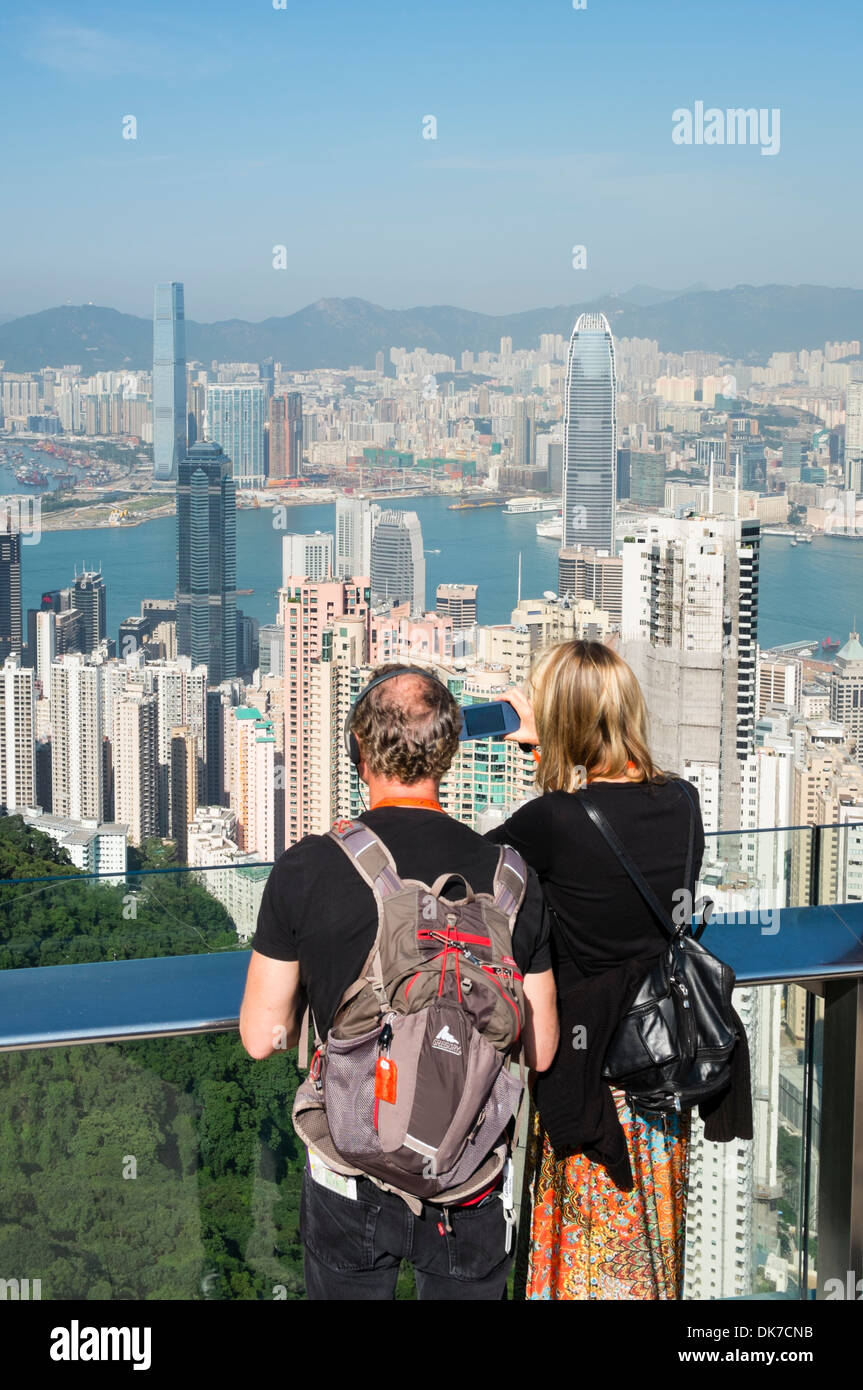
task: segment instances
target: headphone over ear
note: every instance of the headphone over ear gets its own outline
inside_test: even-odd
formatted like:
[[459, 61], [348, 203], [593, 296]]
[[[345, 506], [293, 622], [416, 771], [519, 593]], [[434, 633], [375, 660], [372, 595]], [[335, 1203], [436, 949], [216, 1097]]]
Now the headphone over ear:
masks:
[[345, 746], [352, 764], [358, 768], [362, 759], [360, 748], [351, 728], [357, 707], [374, 688], [388, 680], [404, 674], [417, 674], [435, 681], [445, 689], [449, 690], [432, 671], [417, 666], [400, 666], [372, 678], [360, 692], [351, 707], [345, 720], [344, 733]]

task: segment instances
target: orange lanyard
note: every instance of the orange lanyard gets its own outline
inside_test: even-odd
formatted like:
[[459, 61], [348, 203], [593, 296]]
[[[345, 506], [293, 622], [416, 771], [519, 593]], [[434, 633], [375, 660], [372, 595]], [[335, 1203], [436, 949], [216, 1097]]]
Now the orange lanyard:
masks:
[[443, 808], [436, 800], [419, 798], [404, 798], [388, 797], [380, 800], [370, 807], [370, 811], [385, 807], [413, 807], [436, 811], [443, 813]]

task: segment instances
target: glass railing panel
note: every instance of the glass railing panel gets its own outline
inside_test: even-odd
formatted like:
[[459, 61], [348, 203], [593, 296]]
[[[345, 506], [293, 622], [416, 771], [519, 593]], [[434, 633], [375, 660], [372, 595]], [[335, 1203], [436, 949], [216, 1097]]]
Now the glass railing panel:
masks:
[[29, 1296], [50, 1300], [299, 1299], [304, 1291], [298, 1216], [304, 1151], [293, 1135], [290, 1114], [298, 1077], [294, 1054], [278, 1053], [264, 1063], [249, 1060], [236, 1035], [228, 1034], [0, 1054], [2, 1201], [0, 1205], [0, 1278], [28, 1282]]
[[[692, 1118], [684, 1296], [689, 1299], [798, 1298], [800, 1291], [800, 1243], [801, 1179], [808, 1153], [803, 1124], [793, 1098], [800, 1091], [799, 1105], [803, 1106], [801, 1053], [805, 1050], [806, 991], [791, 985], [740, 986], [734, 993], [735, 1006], [746, 1031], [750, 1055], [753, 1104], [753, 1140], [719, 1144], [708, 1142], [697, 1114]], [[719, 938], [722, 925], [741, 923], [740, 930], [756, 938], [779, 938], [782, 908], [806, 906], [809, 902], [811, 831], [807, 828], [738, 832], [707, 837], [697, 893], [714, 901], [713, 929], [704, 933], [704, 944], [720, 951]]]
[[245, 947], [254, 931], [259, 903], [269, 871], [269, 865], [229, 865], [210, 868], [133, 872], [115, 876], [89, 876], [73, 872], [58, 876], [0, 880], [0, 969], [8, 969], [226, 951]]

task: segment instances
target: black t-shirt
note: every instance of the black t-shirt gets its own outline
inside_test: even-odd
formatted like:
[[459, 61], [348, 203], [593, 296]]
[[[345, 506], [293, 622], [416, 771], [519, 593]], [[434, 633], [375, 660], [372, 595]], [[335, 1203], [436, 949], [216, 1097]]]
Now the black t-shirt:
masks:
[[[531, 801], [486, 837], [515, 847], [538, 874], [547, 903], [552, 908], [551, 931], [555, 970], [565, 973], [568, 960], [574, 960], [581, 973], [594, 976], [632, 957], [657, 956], [667, 938], [633, 883], [582, 807], [577, 805], [578, 793], [549, 792]], [[697, 876], [704, 852], [704, 835], [696, 791], [692, 789], [692, 802], [674, 777], [664, 782], [644, 783], [591, 782], [589, 792], [669, 914], [679, 900], [672, 894], [684, 888], [690, 809], [694, 802], [695, 829], [693, 871]]]
[[[341, 848], [326, 836], [310, 835], [286, 851], [274, 865], [264, 891], [252, 947], [261, 954], [274, 959], [299, 961], [301, 982], [322, 1038], [326, 1036], [344, 992], [359, 976], [375, 939], [378, 918], [374, 895]], [[360, 819], [378, 834], [394, 858], [400, 876], [431, 885], [442, 872], [462, 873], [475, 892], [491, 893], [500, 851], [470, 828], [434, 810], [409, 807], [385, 807], [365, 813]], [[548, 921], [537, 877], [530, 871], [524, 900], [513, 933], [513, 955], [522, 974], [542, 972], [551, 968]], [[454, 898], [462, 897], [463, 887], [456, 879], [450, 887]]]

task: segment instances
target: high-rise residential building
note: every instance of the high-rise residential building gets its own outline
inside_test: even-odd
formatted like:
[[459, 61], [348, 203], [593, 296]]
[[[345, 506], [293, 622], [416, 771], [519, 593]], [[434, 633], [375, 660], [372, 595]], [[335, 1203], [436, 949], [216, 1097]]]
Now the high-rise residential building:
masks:
[[282, 540], [282, 582], [284, 586], [290, 576], [302, 575], [309, 580], [318, 581], [333, 577], [333, 535], [319, 531], [312, 534], [287, 534]]
[[174, 282], [155, 286], [152, 390], [154, 479], [169, 480], [176, 478], [179, 464], [186, 447], [187, 427], [184, 296], [183, 283]]
[[342, 746], [343, 721], [350, 705], [351, 669], [362, 666], [367, 658], [370, 592], [366, 579], [359, 583], [340, 580], [313, 582], [294, 575], [280, 595], [280, 615], [285, 627], [284, 723], [285, 843], [291, 845], [308, 833], [322, 833], [340, 810], [350, 814], [349, 789], [354, 782]]
[[690, 763], [719, 769], [719, 829], [733, 829], [739, 825], [741, 764], [754, 747], [760, 524], [756, 521], [714, 517], [686, 519], [649, 517], [631, 540], [623, 544], [623, 604], [621, 652], [642, 684], [650, 717], [652, 748], [659, 766], [687, 775]]
[[339, 496], [336, 502], [335, 571], [338, 578], [368, 577], [370, 573], [372, 536], [380, 514], [380, 507], [362, 498]]
[[845, 450], [845, 487], [856, 493], [863, 493], [863, 382], [849, 382], [846, 391]]
[[0, 532], [0, 661], [14, 653], [22, 654], [23, 649], [21, 590], [21, 532], [11, 529]]
[[259, 633], [259, 670], [262, 678], [267, 676], [280, 677], [284, 675], [284, 627], [279, 624], [267, 624], [261, 626]]
[[8, 813], [36, 806], [35, 755], [35, 700], [34, 673], [31, 668], [22, 667], [19, 654], [14, 654], [6, 658], [0, 671], [0, 808]]
[[439, 584], [436, 590], [436, 611], [438, 615], [451, 618], [454, 629], [463, 629], [477, 623], [477, 594], [478, 586], [474, 584]]
[[85, 571], [75, 577], [73, 586], [74, 596], [74, 607], [82, 614], [84, 653], [88, 654], [96, 650], [106, 636], [106, 590], [103, 578], [100, 571]]
[[172, 827], [177, 821], [173, 805], [172, 761], [171, 744], [175, 727], [188, 728], [193, 739], [196, 763], [189, 797], [196, 805], [200, 804], [206, 791], [207, 701], [208, 672], [205, 665], [193, 666], [189, 657], [180, 657], [175, 660], [149, 662], [146, 670], [154, 688], [157, 704], [157, 765], [159, 822], [160, 834], [173, 836]]
[[756, 680], [756, 707], [758, 716], [764, 715], [769, 705], [784, 706], [792, 710], [797, 706], [801, 682], [800, 663], [798, 659], [759, 652]]
[[536, 398], [516, 398], [513, 403], [513, 432], [512, 463], [514, 467], [525, 468], [533, 468], [536, 458]]
[[36, 647], [35, 660], [36, 675], [41, 685], [44, 696], [50, 699], [50, 669], [56, 655], [56, 614], [51, 610], [37, 612], [35, 616], [35, 643]]
[[228, 740], [230, 756], [229, 783], [230, 805], [236, 816], [238, 846], [246, 852], [255, 854], [262, 861], [272, 861], [275, 855], [275, 740], [272, 722], [264, 717], [257, 707], [241, 706], [231, 711], [228, 723]]
[[171, 728], [169, 748], [170, 822], [168, 833], [177, 845], [177, 860], [182, 866], [188, 862], [188, 825], [195, 820], [196, 808], [200, 803], [201, 775], [202, 759], [199, 750], [197, 736], [187, 724]]
[[211, 686], [235, 676], [237, 670], [236, 647], [236, 494], [228, 460], [218, 444], [203, 442], [191, 447], [179, 465], [177, 487], [178, 574], [177, 581], [177, 654], [190, 657], [193, 665], [206, 665]]
[[853, 743], [854, 755], [858, 762], [863, 761], [863, 646], [856, 631], [850, 634], [848, 641], [836, 655], [830, 677], [830, 702], [829, 711], [831, 720], [841, 724], [850, 733]]
[[598, 552], [594, 547], [577, 545], [563, 548], [559, 551], [558, 570], [558, 592], [560, 596], [576, 600], [589, 600], [598, 608], [608, 613], [612, 623], [619, 624], [622, 616], [623, 570], [621, 557]]
[[563, 546], [570, 547], [580, 543], [614, 555], [615, 547], [616, 455], [616, 391], [614, 345], [609, 323], [603, 314], [585, 312], [577, 320], [569, 346], [565, 393], [563, 473]]
[[157, 704], [155, 695], [142, 685], [136, 686], [129, 684], [114, 701], [112, 727], [112, 760], [115, 822], [127, 826], [129, 843], [138, 846], [159, 832], [159, 816], [157, 738]]
[[261, 489], [266, 485], [264, 462], [264, 393], [260, 383], [211, 384], [208, 388], [208, 439], [218, 445], [232, 465], [233, 480], [237, 488]]
[[409, 603], [412, 614], [421, 614], [425, 608], [425, 561], [421, 528], [417, 513], [408, 511], [390, 510], [382, 511], [372, 538], [370, 575], [373, 602], [394, 604]]
[[103, 683], [101, 666], [86, 664], [81, 654], [58, 656], [52, 666], [50, 674], [52, 786], [52, 811], [54, 815], [77, 821], [87, 819], [101, 822], [104, 818], [103, 713]]

